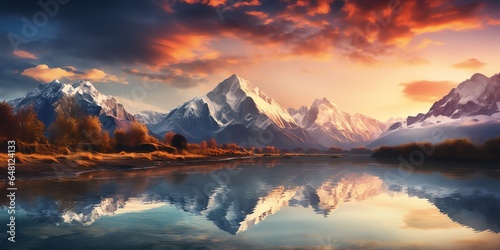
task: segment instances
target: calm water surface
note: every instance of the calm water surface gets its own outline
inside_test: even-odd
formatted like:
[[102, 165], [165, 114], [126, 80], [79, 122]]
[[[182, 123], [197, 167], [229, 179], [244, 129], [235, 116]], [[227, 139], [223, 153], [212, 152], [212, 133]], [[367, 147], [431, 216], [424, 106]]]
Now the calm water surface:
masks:
[[[450, 163], [444, 170], [436, 171], [436, 165], [424, 165], [411, 172], [399, 170], [396, 163], [382, 163], [363, 157], [347, 157], [336, 159], [325, 157], [299, 157], [290, 159], [268, 159], [250, 160], [206, 166], [190, 166], [108, 172], [88, 173], [74, 179], [34, 181], [18, 181], [16, 224], [16, 244], [6, 242], [6, 225], [1, 231], [0, 249], [286, 249], [500, 249], [500, 175], [498, 171], [473, 164]], [[0, 221], [2, 225], [8, 224], [5, 202], [0, 208]], [[5, 191], [5, 183], [0, 183], [1, 189]]]

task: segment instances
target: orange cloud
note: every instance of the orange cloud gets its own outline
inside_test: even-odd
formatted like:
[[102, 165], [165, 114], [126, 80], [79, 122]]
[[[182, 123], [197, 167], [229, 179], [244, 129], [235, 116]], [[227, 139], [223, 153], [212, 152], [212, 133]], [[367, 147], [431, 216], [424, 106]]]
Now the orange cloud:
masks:
[[153, 62], [154, 65], [159, 66], [189, 61], [196, 59], [213, 59], [219, 57], [219, 52], [215, 50], [210, 49], [208, 45], [210, 40], [209, 36], [201, 35], [180, 34], [174, 35], [168, 38], [159, 38], [154, 42], [153, 47], [158, 53], [159, 55]]
[[[419, 34], [449, 30], [457, 31], [482, 28], [484, 19], [479, 12], [483, 5], [482, 3], [473, 3], [458, 5], [453, 5], [446, 1], [423, 0], [419, 1], [375, 1], [347, 0], [342, 10], [345, 14], [345, 19], [348, 25], [345, 31], [347, 36], [353, 36], [361, 34], [363, 39], [368, 43], [380, 43], [386, 46], [406, 47], [413, 38]], [[367, 44], [353, 44], [354, 47], [363, 47]], [[422, 46], [431, 45], [430, 41], [426, 41]]]
[[63, 68], [51, 68], [45, 64], [40, 64], [35, 67], [26, 69], [20, 74], [26, 76], [27, 76], [44, 83], [52, 81], [56, 79], [81, 80], [86, 80], [98, 82], [109, 82], [109, 81], [122, 83], [125, 84], [129, 84], [123, 79], [121, 79], [114, 75], [108, 74], [101, 70], [97, 69], [91, 69], [86, 71], [82, 73], [77, 73], [75, 67], [71, 66], [67, 66]]
[[125, 84], [129, 84], [126, 80], [118, 78], [117, 76], [108, 74], [100, 69], [94, 69], [96, 68], [85, 71], [84, 74], [76, 74], [74, 78], [87, 80], [93, 82], [91, 81], [102, 82], [116, 82]]
[[22, 50], [14, 50], [12, 54], [17, 57], [20, 58], [33, 59], [37, 59], [39, 58], [35, 55], [29, 52]]
[[260, 6], [261, 4], [259, 0], [251, 0], [247, 1], [237, 1], [234, 5], [233, 4], [234, 8], [238, 8], [244, 6]]
[[21, 74], [22, 75], [30, 77], [38, 81], [46, 83], [56, 79], [71, 77], [75, 75], [73, 72], [70, 72], [60, 68], [50, 68], [45, 64], [40, 64], [33, 68], [29, 68], [24, 70]]
[[296, 10], [294, 11], [303, 10], [307, 10], [306, 13], [311, 16], [313, 16], [321, 14], [327, 14], [331, 11], [330, 4], [334, 1], [332, 0], [319, 0], [315, 1], [307, 0], [299, 0], [294, 3], [287, 6], [288, 11], [289, 10]]
[[295, 55], [309, 55], [321, 59], [327, 58], [332, 55], [335, 44], [339, 37], [339, 30], [330, 26], [324, 26], [321, 30], [306, 37], [295, 43], [290, 51]]
[[493, 26], [500, 25], [500, 19], [489, 19], [487, 22], [487, 24]]
[[268, 18], [268, 14], [264, 12], [260, 11], [249, 11], [245, 12], [246, 14], [258, 17], [260, 19], [264, 20]]
[[365, 53], [364, 53], [361, 51], [352, 51], [354, 52], [343, 54], [352, 62], [356, 62], [371, 66], [375, 65], [379, 63], [376, 58], [375, 58], [369, 54]]
[[189, 4], [195, 4], [199, 3], [208, 5], [209, 6], [215, 7], [226, 4], [226, 0], [185, 0], [183, 1]]
[[431, 45], [442, 45], [445, 43], [437, 41], [436, 41], [426, 38], [424, 39], [423, 39], [421, 43], [416, 47], [419, 49], [423, 49]]
[[411, 100], [419, 102], [428, 102], [432, 103], [440, 99], [445, 95], [449, 93], [450, 91], [456, 84], [449, 81], [434, 81], [422, 80], [420, 81], [415, 81], [407, 83], [402, 83], [399, 85], [404, 87], [403, 92], [405, 96]]
[[475, 58], [471, 58], [465, 61], [451, 65], [455, 68], [460, 69], [477, 69], [482, 68], [485, 64], [486, 63], [482, 62]]
[[309, 10], [308, 14], [312, 16], [320, 14], [328, 14], [330, 11], [330, 4], [334, 1], [332, 0], [318, 0], [317, 3], [317, 5], [309, 9]]

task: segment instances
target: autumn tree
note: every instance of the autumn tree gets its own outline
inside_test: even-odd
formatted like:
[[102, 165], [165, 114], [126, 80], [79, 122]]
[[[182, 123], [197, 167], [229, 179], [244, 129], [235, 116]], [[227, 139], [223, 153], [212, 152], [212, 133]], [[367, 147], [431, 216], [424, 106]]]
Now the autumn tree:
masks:
[[78, 124], [76, 119], [71, 117], [66, 117], [62, 115], [58, 115], [55, 121], [50, 125], [48, 129], [49, 135], [49, 141], [53, 144], [59, 146], [65, 147], [76, 148], [76, 147], [80, 141], [80, 137], [78, 132]]
[[0, 116], [2, 120], [2, 122], [0, 122], [0, 138], [14, 138], [16, 135], [16, 118], [13, 111], [11, 106], [7, 103], [4, 101], [0, 103]]
[[127, 134], [126, 130], [122, 128], [117, 128], [114, 133], [114, 137], [116, 144], [118, 147], [122, 147], [125, 146], [127, 142], [126, 143]]
[[111, 150], [113, 146], [113, 143], [109, 135], [106, 131], [102, 129], [102, 126], [97, 116], [84, 116], [78, 123], [78, 129], [82, 142], [86, 142], [92, 144], [94, 150], [101, 152], [107, 152]]
[[115, 141], [111, 138], [108, 132], [105, 131], [102, 133], [101, 142], [97, 147], [97, 150], [100, 152], [109, 152], [113, 151], [115, 145]]
[[265, 146], [267, 147], [263, 148], [263, 152], [266, 153], [278, 153], [280, 152], [279, 149], [278, 149], [274, 146]]
[[65, 95], [57, 101], [55, 110], [57, 115], [60, 116], [68, 117], [77, 119], [81, 118], [86, 115], [85, 110], [79, 105], [75, 96], [71, 96]]
[[136, 121], [135, 121], [131, 123], [131, 124], [128, 131], [127, 130], [127, 135], [128, 145], [131, 146], [138, 146], [144, 143], [146, 143], [150, 142], [149, 135], [149, 131], [146, 126], [145, 124], [140, 123]]
[[122, 129], [116, 129], [114, 135], [115, 140], [117, 146], [121, 147], [125, 146], [126, 147], [136, 147], [142, 144], [152, 142], [156, 140], [149, 135], [149, 131], [145, 125], [134, 120], [129, 126], [128, 130]]
[[207, 142], [207, 144], [208, 148], [212, 148], [213, 149], [217, 148], [217, 143], [215, 139], [216, 138], [211, 138], [211, 140]]
[[164, 143], [168, 145], [172, 145], [172, 140], [175, 134], [173, 131], [170, 131], [166, 133], [164, 137]]
[[237, 145], [238, 144], [232, 143], [228, 145], [228, 147], [230, 150], [235, 151], [239, 149], [239, 146]]
[[17, 125], [16, 130], [17, 128], [17, 139], [24, 142], [32, 143], [37, 142], [37, 143], [42, 142], [46, 142], [46, 139], [44, 135], [45, 127], [43, 123], [39, 120], [37, 115], [32, 107], [28, 107], [30, 108], [25, 108], [18, 111], [16, 115]]
[[200, 148], [203, 150], [207, 149], [207, 145], [208, 145], [206, 141], [201, 141], [200, 144]]
[[183, 135], [179, 134], [175, 134], [172, 139], [172, 143], [171, 145], [179, 150], [185, 150], [187, 147], [187, 140]]
[[53, 144], [59, 146], [64, 146], [72, 148], [76, 148], [81, 139], [81, 135], [78, 129], [78, 120], [84, 116], [84, 112], [82, 108], [78, 105], [76, 98], [73, 96], [68, 96], [64, 95], [56, 104], [56, 120], [50, 125], [48, 130], [49, 134], [49, 141]]

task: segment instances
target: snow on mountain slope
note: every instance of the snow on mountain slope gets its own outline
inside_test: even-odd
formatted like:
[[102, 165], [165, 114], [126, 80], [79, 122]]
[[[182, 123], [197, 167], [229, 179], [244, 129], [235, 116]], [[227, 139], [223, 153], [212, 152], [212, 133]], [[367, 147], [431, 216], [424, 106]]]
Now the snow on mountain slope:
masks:
[[[40, 120], [47, 126], [55, 120], [55, 105], [59, 99], [65, 96], [74, 96], [80, 106], [84, 109], [87, 114], [99, 116], [103, 117], [108, 116], [123, 121], [135, 121], [134, 117], [126, 111], [122, 104], [118, 103], [114, 97], [105, 95], [101, 93], [88, 81], [79, 81], [71, 85], [63, 83], [58, 80], [55, 80], [49, 83], [44, 83], [29, 91], [24, 97], [9, 102], [14, 106], [14, 111], [32, 106], [38, 114]], [[108, 128], [112, 130], [113, 128]]]
[[182, 134], [192, 141], [202, 140], [211, 137], [221, 126], [218, 121], [215, 120], [211, 114], [207, 103], [206, 103], [200, 98], [195, 98], [188, 102], [187, 102], [171, 111], [161, 122], [150, 126], [150, 129], [155, 133], [162, 136], [167, 132], [172, 131]]
[[[209, 105], [210, 112], [213, 113], [221, 125], [226, 125], [232, 122], [242, 123], [246, 125], [252, 123], [259, 128], [263, 129], [273, 123], [282, 128], [286, 127], [290, 127], [296, 123], [288, 112], [283, 108], [273, 99], [269, 97], [257, 87], [253, 87], [248, 81], [233, 74], [227, 79], [220, 83], [217, 87], [201, 99]], [[235, 111], [243, 111], [248, 111], [246, 115], [241, 118], [241, 114], [235, 113]], [[257, 110], [250, 110], [254, 108]]]
[[455, 119], [462, 117], [468, 117], [478, 115], [488, 115], [490, 116], [500, 111], [499, 103], [500, 101], [500, 74], [495, 75], [490, 78], [478, 73], [476, 73], [469, 79], [461, 83], [456, 89], [452, 89], [450, 93], [435, 103], [430, 109], [418, 122], [422, 122], [432, 117], [443, 116]]
[[363, 145], [376, 138], [388, 127], [383, 123], [375, 119], [359, 114], [352, 115], [338, 109], [338, 107], [326, 98], [321, 99], [316, 99], [304, 115], [299, 124], [304, 128], [321, 144], [325, 147], [338, 147], [349, 148]]
[[115, 96], [114, 98], [120, 103], [124, 106], [129, 113], [134, 114], [140, 113], [144, 111], [153, 111], [159, 113], [167, 113], [167, 111], [156, 106], [151, 104], [145, 103], [139, 100], [135, 100], [119, 96]]
[[138, 100], [133, 100], [123, 97], [115, 97], [116, 100], [123, 105], [128, 112], [132, 114], [137, 121], [146, 124], [154, 124], [158, 123], [166, 117], [167, 113], [166, 111], [160, 108], [153, 105], [142, 102]]
[[297, 110], [293, 108], [288, 108], [287, 110], [288, 112], [292, 117], [297, 124], [300, 125], [301, 121], [302, 121], [304, 116], [307, 112], [308, 111], [308, 107], [304, 105], [305, 106], [302, 106], [298, 109]]
[[167, 132], [172, 131], [183, 134], [193, 141], [205, 140], [214, 137], [221, 143], [235, 143], [248, 146], [258, 146], [273, 145], [277, 147], [288, 148], [318, 146], [309, 135], [298, 126], [288, 112], [275, 101], [256, 87], [252, 86], [249, 82], [233, 74], [219, 84], [211, 91], [204, 96], [195, 98], [172, 110], [162, 122], [150, 126], [153, 132], [161, 136]]
[[24, 98], [25, 97], [22, 97], [18, 98], [8, 101], [7, 102], [11, 107], [15, 108]]
[[[421, 141], [428, 141], [437, 143], [445, 139], [458, 138], [467, 138], [476, 143], [482, 143], [487, 140], [500, 135], [500, 75], [497, 74], [489, 78], [481, 74], [476, 73], [469, 79], [459, 84], [457, 88], [452, 89], [448, 94], [438, 101], [434, 103], [427, 113], [408, 117], [405, 124], [403, 123], [389, 131], [372, 143], [367, 146], [373, 148], [383, 145], [397, 145], [405, 143]], [[431, 135], [437, 131], [445, 132], [445, 137], [438, 139]]]
[[144, 110], [133, 114], [134, 117], [138, 122], [146, 124], [155, 124], [160, 122], [168, 115], [165, 113], [158, 112], [156, 111], [148, 110]]

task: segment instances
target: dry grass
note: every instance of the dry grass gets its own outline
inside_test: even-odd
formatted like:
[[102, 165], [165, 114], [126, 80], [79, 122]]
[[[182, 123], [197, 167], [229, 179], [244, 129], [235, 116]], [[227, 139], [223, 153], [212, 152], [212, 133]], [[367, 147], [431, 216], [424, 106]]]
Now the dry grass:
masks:
[[99, 153], [81, 152], [77, 153], [63, 156], [67, 160], [72, 160], [95, 161], [100, 161], [104, 159], [103, 155]]
[[[88, 152], [66, 153], [67, 152], [59, 153], [52, 151], [47, 151], [47, 154], [41, 153], [16, 153], [16, 163], [20, 165], [28, 166], [27, 170], [36, 172], [42, 169], [52, 169], [52, 164], [56, 163], [62, 165], [77, 169], [80, 167], [85, 168], [89, 168], [99, 166], [112, 166], [133, 165], [144, 165], [144, 161], [178, 161], [201, 160], [209, 158], [225, 157], [246, 156], [251, 153], [238, 150], [217, 148], [215, 149], [200, 149], [175, 153], [163, 151], [145, 152], [147, 153], [135, 152], [103, 153]], [[0, 154], [0, 162], [8, 162], [8, 154]], [[6, 168], [6, 164], [3, 164], [4, 168]]]
[[18, 161], [21, 163], [44, 163], [48, 164], [55, 163], [59, 163], [58, 159], [55, 157], [51, 155], [33, 154], [27, 154], [17, 153], [16, 156], [16, 161]]

